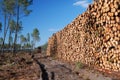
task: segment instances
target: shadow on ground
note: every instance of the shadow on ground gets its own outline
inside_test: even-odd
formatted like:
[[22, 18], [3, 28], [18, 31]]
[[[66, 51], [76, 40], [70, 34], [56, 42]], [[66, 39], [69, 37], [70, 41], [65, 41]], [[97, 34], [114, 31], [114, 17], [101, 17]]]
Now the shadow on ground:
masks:
[[[42, 73], [41, 78], [42, 76], [42, 80], [49, 80], [49, 78], [46, 68], [45, 70], [45, 65], [39, 62], [38, 60], [34, 58], [34, 59], [39, 66], [40, 70], [41, 68]], [[51, 80], [55, 80], [55, 73], [53, 72], [51, 72]]]

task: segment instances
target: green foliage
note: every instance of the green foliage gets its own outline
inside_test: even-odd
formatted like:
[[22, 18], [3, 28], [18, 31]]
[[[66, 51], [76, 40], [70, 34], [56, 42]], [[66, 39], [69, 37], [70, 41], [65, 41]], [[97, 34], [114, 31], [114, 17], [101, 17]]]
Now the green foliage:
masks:
[[27, 43], [25, 44], [24, 44], [23, 48], [31, 48], [32, 47], [31, 44]]
[[13, 44], [13, 37], [11, 35], [9, 38], [10, 42], [10, 44]]
[[[4, 19], [3, 23], [0, 23], [0, 31], [3, 29], [3, 38], [0, 39], [3, 39], [1, 43], [1, 44], [4, 43], [2, 48], [4, 49], [4, 45], [5, 43], [5, 49], [6, 47], [6, 46], [10, 48], [13, 48], [15, 50], [16, 48], [22, 46], [19, 44], [18, 46], [17, 39], [19, 34], [22, 30], [23, 29], [22, 24], [21, 20], [20, 22], [21, 16], [25, 16], [30, 14], [32, 11], [33, 10], [29, 10], [29, 6], [32, 5], [33, 0], [0, 0], [0, 12], [4, 18]], [[30, 41], [30, 34], [27, 34], [27, 37], [22, 37], [21, 41], [24, 42], [24, 46], [30, 47], [31, 46]], [[6, 44], [6, 39], [7, 33], [8, 35], [8, 44]], [[2, 28], [2, 24], [4, 24], [4, 26], [3, 26], [4, 28]], [[35, 39], [37, 40], [40, 38]], [[8, 33], [6, 32], [9, 32], [9, 35]]]
[[35, 41], [39, 41], [40, 39], [39, 35], [40, 35], [39, 31], [36, 27], [33, 31], [32, 36]]
[[20, 6], [21, 5], [24, 7], [26, 7], [32, 4], [33, 2], [33, 0], [18, 0]]
[[22, 48], [23, 48], [23, 45], [24, 47], [27, 41], [26, 37], [23, 36], [25, 35], [20, 35], [20, 40]]
[[84, 66], [84, 64], [80, 62], [76, 62], [76, 68], [79, 69], [83, 68]]
[[40, 35], [39, 31], [36, 27], [33, 31], [32, 35], [33, 39], [35, 42], [40, 40], [39, 34]]
[[18, 24], [19, 25], [15, 27], [17, 27], [17, 32], [21, 32], [23, 30], [22, 23], [23, 22], [19, 22]]
[[26, 37], [29, 44], [30, 42], [30, 33], [27, 33], [27, 37]]
[[11, 15], [11, 14], [15, 14], [14, 9], [15, 11], [15, 2], [17, 1], [13, 0], [3, 0], [2, 4], [3, 10], [7, 13]]
[[35, 44], [33, 40], [31, 42], [31, 47], [34, 48]]
[[41, 50], [46, 51], [47, 49], [48, 43], [46, 43], [40, 47], [43, 49]]
[[28, 10], [28, 6], [32, 5], [33, 1], [34, 0], [18, 0], [18, 2], [19, 6], [23, 9], [22, 10], [27, 17], [32, 11], [33, 10]]
[[15, 31], [16, 23], [14, 20], [10, 20], [9, 24], [9, 28], [12, 33]]
[[0, 36], [0, 44], [2, 44], [3, 40], [2, 36], [1, 38]]
[[20, 41], [23, 43], [27, 42], [26, 36], [25, 38], [24, 35], [21, 35], [20, 37]]
[[39, 30], [36, 28], [35, 28], [32, 33], [31, 35], [33, 39], [33, 47], [36, 45], [34, 44], [40, 40], [39, 34], [40, 36]]
[[3, 39], [4, 38], [0, 37], [0, 50], [2, 47]]
[[32, 43], [30, 43], [30, 34], [28, 32], [26, 36], [22, 35], [20, 35], [21, 48], [28, 49], [28, 48], [32, 48]]

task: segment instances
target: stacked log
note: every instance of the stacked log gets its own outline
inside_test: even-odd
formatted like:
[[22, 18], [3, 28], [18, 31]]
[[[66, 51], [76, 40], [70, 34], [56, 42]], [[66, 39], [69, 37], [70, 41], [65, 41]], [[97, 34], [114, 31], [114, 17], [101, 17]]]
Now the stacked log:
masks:
[[48, 42], [47, 55], [54, 55], [63, 60], [75, 62], [81, 61], [80, 62], [90, 65], [93, 65], [98, 66], [104, 69], [107, 69], [115, 71], [120, 71], [120, 1], [118, 0], [95, 0], [93, 4], [89, 5], [87, 11], [77, 17], [74, 21], [69, 24], [62, 30], [58, 32], [51, 37]]

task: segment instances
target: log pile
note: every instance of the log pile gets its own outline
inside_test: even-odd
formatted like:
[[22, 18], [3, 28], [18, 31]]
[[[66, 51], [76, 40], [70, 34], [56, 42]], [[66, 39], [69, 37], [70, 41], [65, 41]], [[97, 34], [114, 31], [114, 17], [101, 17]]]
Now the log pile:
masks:
[[120, 1], [118, 0], [94, 0], [94, 3], [88, 6], [87, 11], [77, 17], [74, 21], [69, 24], [62, 30], [56, 33], [50, 38], [48, 42], [47, 55], [54, 55], [61, 59], [68, 61], [76, 62], [80, 61], [81, 62], [89, 65], [93, 65], [101, 67], [101, 68], [116, 71], [120, 71]]

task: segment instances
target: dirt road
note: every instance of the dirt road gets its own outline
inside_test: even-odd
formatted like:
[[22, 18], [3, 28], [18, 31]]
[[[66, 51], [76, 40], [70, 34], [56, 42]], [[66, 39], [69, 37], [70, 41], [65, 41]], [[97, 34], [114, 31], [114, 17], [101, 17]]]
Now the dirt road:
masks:
[[39, 54], [35, 54], [34, 60], [35, 59], [37, 63], [37, 65], [38, 63], [41, 71], [40, 72], [40, 79], [38, 80], [120, 80], [118, 79], [113, 79], [104, 75], [101, 73], [95, 70], [91, 69], [87, 68], [89, 67], [80, 68], [78, 69], [75, 64], [72, 64], [68, 63], [53, 59], [52, 57], [47, 57], [44, 55]]

